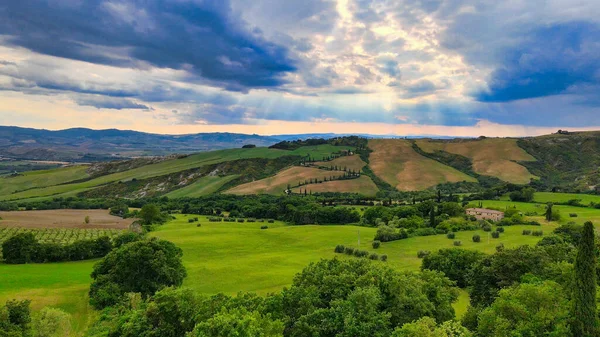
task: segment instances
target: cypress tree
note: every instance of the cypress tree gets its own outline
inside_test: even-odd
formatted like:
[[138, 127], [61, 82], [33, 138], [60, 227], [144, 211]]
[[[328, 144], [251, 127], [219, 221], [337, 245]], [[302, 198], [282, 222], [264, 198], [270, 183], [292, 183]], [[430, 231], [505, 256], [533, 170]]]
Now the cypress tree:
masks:
[[435, 206], [432, 202], [432, 204], [430, 212], [430, 225], [431, 227], [435, 227], [436, 226], [435, 219]]
[[552, 214], [553, 204], [548, 202], [545, 214], [546, 221], [547, 220], [549, 223], [552, 219]]
[[594, 337], [598, 336], [597, 314], [596, 303], [596, 271], [595, 238], [594, 225], [590, 222], [585, 222], [583, 231], [574, 267], [575, 271], [575, 284], [573, 306], [573, 321], [571, 325], [573, 336], [590, 337]]

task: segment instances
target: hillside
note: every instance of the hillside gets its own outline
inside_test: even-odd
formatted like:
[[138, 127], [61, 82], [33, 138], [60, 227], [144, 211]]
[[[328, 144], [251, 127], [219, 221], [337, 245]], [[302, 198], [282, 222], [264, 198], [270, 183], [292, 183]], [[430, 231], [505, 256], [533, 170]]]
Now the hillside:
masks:
[[396, 188], [401, 191], [410, 191], [421, 190], [436, 186], [437, 184], [449, 182], [475, 182], [476, 179], [451, 167], [434, 160], [421, 155], [414, 150], [410, 141], [398, 139], [387, 139], [383, 140], [369, 140], [369, 148], [373, 151], [369, 157], [369, 166], [377, 176]]
[[425, 139], [416, 141], [417, 146], [427, 153], [433, 153], [440, 151], [462, 156], [468, 158], [471, 162], [472, 170], [476, 173], [482, 175], [495, 177], [504, 181], [517, 184], [526, 184], [536, 177], [529, 172], [526, 167], [522, 166], [517, 162], [526, 162], [535, 161], [535, 158], [517, 145], [517, 140], [508, 138], [487, 138], [483, 139], [458, 139], [449, 141]]

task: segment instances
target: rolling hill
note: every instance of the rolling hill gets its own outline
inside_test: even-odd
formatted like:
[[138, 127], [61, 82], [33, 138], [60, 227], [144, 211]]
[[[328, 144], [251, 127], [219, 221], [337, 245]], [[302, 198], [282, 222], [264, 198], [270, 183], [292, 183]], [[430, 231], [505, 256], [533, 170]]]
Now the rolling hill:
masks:
[[434, 188], [439, 184], [457, 183], [482, 184], [482, 177], [493, 183], [533, 184], [540, 190], [561, 190], [567, 192], [589, 191], [600, 188], [600, 132], [588, 132], [551, 135], [517, 139], [495, 138], [442, 140], [372, 139], [368, 140], [355, 137], [340, 137], [310, 141], [286, 141], [270, 147], [241, 148], [203, 152], [187, 155], [173, 155], [68, 166], [46, 170], [31, 171], [0, 177], [0, 201], [17, 201], [79, 196], [92, 197], [119, 197], [132, 198], [166, 196], [172, 198], [201, 196], [214, 193], [249, 194], [283, 194], [289, 184], [293, 193], [302, 193], [306, 190], [315, 193], [331, 192], [356, 193], [371, 196], [388, 189], [387, 184], [400, 191], [415, 191]]

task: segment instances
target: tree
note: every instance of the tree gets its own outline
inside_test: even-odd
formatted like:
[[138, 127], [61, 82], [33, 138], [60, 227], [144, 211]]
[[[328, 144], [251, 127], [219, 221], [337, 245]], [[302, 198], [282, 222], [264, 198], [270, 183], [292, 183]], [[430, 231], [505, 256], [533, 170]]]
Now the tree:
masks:
[[86, 216], [84, 220], [85, 224], [89, 224], [90, 222], [90, 217], [88, 216]]
[[568, 301], [561, 286], [553, 281], [546, 281], [539, 284], [522, 284], [501, 290], [499, 295], [492, 305], [481, 312], [478, 319], [478, 335], [489, 337], [522, 336], [569, 336], [568, 322], [569, 318], [569, 308]]
[[451, 280], [455, 281], [459, 287], [464, 288], [467, 286], [468, 276], [475, 263], [476, 263], [483, 259], [485, 255], [483, 253], [471, 250], [456, 248], [451, 248], [449, 249], [442, 249], [426, 256], [423, 260], [421, 268], [423, 270], [428, 269], [442, 272]]
[[16, 300], [11, 300], [6, 302], [5, 306], [0, 309], [0, 336], [5, 337], [3, 336], [12, 337], [29, 336], [31, 320], [30, 304], [31, 300], [24, 300], [20, 301]]
[[131, 292], [141, 293], [143, 297], [151, 296], [157, 291], [168, 286], [180, 286], [187, 274], [181, 260], [182, 250], [170, 242], [153, 238], [149, 240], [132, 242], [112, 251], [96, 264], [91, 275], [94, 280], [90, 287], [90, 303], [95, 307], [100, 309], [117, 303], [123, 294]]
[[414, 322], [405, 324], [401, 328], [397, 328], [394, 332], [391, 337], [470, 337], [472, 336], [471, 332], [460, 324], [460, 323], [452, 321], [447, 321], [440, 325], [437, 325], [435, 320], [429, 317], [424, 317]]
[[575, 262], [575, 287], [573, 297], [573, 321], [571, 325], [573, 336], [594, 337], [598, 335], [598, 329], [596, 299], [596, 259], [595, 238], [594, 225], [590, 222], [585, 222]]
[[13, 236], [2, 243], [2, 252], [5, 262], [11, 264], [21, 264], [33, 262], [39, 244], [35, 237], [32, 233], [28, 232], [29, 233], [20, 233]]
[[548, 203], [546, 208], [545, 217], [546, 221], [548, 221], [548, 222], [552, 221], [553, 205], [552, 203]]
[[430, 227], [435, 227], [436, 225], [436, 220], [435, 215], [436, 217], [435, 210], [435, 206], [432, 202], [431, 207], [429, 215], [430, 213]]
[[59, 309], [51, 308], [43, 308], [40, 313], [34, 316], [32, 323], [33, 337], [60, 337], [69, 336], [71, 328], [70, 315]]
[[275, 321], [266, 316], [262, 315], [256, 311], [250, 312], [243, 309], [225, 310], [206, 321], [197, 324], [192, 332], [187, 336], [194, 337], [218, 337], [225, 336], [248, 337], [278, 337], [283, 336], [283, 323], [279, 321]]
[[155, 224], [164, 224], [166, 221], [166, 216], [161, 212], [159, 207], [155, 204], [147, 204], [143, 206], [138, 215], [140, 219], [142, 225], [147, 228]]

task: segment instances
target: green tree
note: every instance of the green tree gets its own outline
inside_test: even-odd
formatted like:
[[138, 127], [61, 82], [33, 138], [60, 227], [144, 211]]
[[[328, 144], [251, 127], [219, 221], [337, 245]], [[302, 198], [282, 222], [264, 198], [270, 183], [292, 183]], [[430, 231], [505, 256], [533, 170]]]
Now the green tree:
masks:
[[469, 273], [475, 264], [484, 258], [484, 254], [476, 251], [457, 248], [451, 248], [449, 249], [442, 249], [428, 255], [423, 259], [421, 268], [422, 270], [427, 269], [443, 272], [449, 279], [455, 281], [459, 287], [463, 288], [467, 286]]
[[91, 275], [94, 280], [90, 287], [90, 303], [95, 307], [100, 309], [117, 303], [121, 298], [123, 294], [131, 292], [141, 293], [144, 298], [150, 296], [162, 288], [169, 286], [180, 286], [187, 274], [181, 260], [182, 250], [170, 242], [153, 238], [149, 240], [132, 242], [112, 251], [96, 264]]
[[598, 328], [596, 298], [596, 253], [594, 225], [590, 222], [585, 222], [575, 262], [575, 287], [573, 297], [573, 321], [571, 324], [573, 336], [592, 337], [598, 336]]
[[435, 320], [429, 317], [424, 317], [414, 322], [405, 324], [401, 328], [397, 328], [394, 332], [391, 337], [471, 337], [472, 333], [458, 322], [448, 321], [440, 325], [436, 324]]
[[272, 320], [269, 316], [265, 316], [256, 311], [250, 312], [244, 309], [226, 310], [225, 310], [206, 321], [197, 324], [192, 332], [187, 336], [194, 337], [220, 337], [224, 336], [247, 337], [283, 337], [283, 323], [276, 320]]
[[140, 219], [142, 225], [147, 228], [153, 225], [158, 224], [164, 224], [167, 219], [166, 215], [162, 213], [159, 207], [155, 204], [147, 204], [143, 206], [138, 215]]
[[569, 313], [569, 304], [562, 287], [556, 283], [549, 280], [539, 284], [523, 284], [501, 290], [499, 295], [492, 305], [481, 312], [478, 321], [478, 335], [489, 337], [522, 336], [557, 336], [566, 337], [571, 335], [568, 327]]
[[548, 203], [546, 207], [545, 216], [546, 221], [552, 221], [553, 205], [552, 203]]
[[11, 264], [18, 264], [29, 263], [33, 261], [39, 244], [35, 237], [32, 233], [29, 232], [25, 233], [20, 233], [13, 236], [2, 243], [2, 252], [5, 262]]
[[38, 314], [34, 315], [32, 322], [33, 337], [62, 337], [70, 335], [71, 327], [70, 315], [59, 309], [51, 308], [43, 308]]

